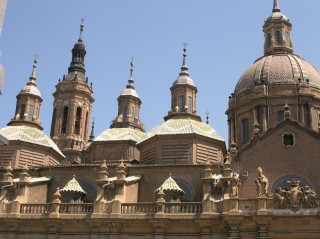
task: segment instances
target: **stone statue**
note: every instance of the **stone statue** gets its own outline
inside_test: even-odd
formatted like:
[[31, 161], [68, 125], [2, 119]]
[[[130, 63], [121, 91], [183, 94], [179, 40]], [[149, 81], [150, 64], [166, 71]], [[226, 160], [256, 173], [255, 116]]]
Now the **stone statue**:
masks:
[[288, 204], [286, 197], [286, 192], [288, 191], [281, 189], [283, 188], [279, 187], [275, 190], [274, 196], [273, 194], [274, 207], [277, 208], [283, 208], [287, 207], [287, 202]]
[[255, 180], [255, 182], [257, 186], [257, 196], [259, 196], [266, 195], [267, 197], [268, 187], [269, 185], [268, 180], [265, 175], [263, 175], [261, 166], [260, 168], [259, 166], [257, 169], [257, 176], [258, 176]]
[[304, 194], [303, 201], [303, 203], [305, 207], [309, 207], [313, 208], [317, 207], [317, 199], [316, 194], [309, 186], [305, 186], [302, 190]]
[[230, 188], [229, 189], [229, 197], [237, 197], [238, 195], [239, 187], [241, 186], [241, 182], [239, 176], [235, 173], [234, 172], [232, 177], [228, 182], [228, 184]]
[[300, 182], [299, 180], [290, 180], [292, 181], [287, 181], [289, 187], [284, 189], [280, 187], [278, 187], [273, 195], [274, 208], [290, 208], [293, 210], [297, 210], [300, 208], [316, 208], [317, 206], [317, 198], [316, 193], [308, 186], [304, 186], [306, 187], [302, 188], [299, 186]]

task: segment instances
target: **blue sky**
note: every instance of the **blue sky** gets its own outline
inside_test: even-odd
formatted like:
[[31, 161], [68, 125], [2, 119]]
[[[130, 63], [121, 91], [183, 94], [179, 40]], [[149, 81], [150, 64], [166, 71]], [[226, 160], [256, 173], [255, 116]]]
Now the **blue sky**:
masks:
[[[8, 3], [0, 42], [1, 62], [6, 70], [3, 91], [0, 101], [1, 112], [0, 127], [5, 127], [14, 114], [17, 95], [27, 82], [31, 72], [34, 56], [38, 53], [37, 81], [43, 100], [40, 116], [45, 133], [49, 135], [51, 123], [53, 98], [52, 94], [59, 79], [66, 73], [71, 60], [71, 50], [79, 35], [80, 19], [85, 18], [83, 38], [87, 52], [86, 61], [86, 74], [93, 85], [95, 99], [92, 116], [96, 123], [95, 132], [96, 136], [108, 128], [117, 114], [117, 98], [125, 86], [129, 77], [130, 61], [133, 55], [135, 63], [134, 73], [135, 85], [142, 101], [140, 116], [148, 131], [162, 122], [170, 107], [170, 87], [178, 76], [181, 67], [183, 42], [187, 42], [187, 63], [190, 75], [198, 88], [197, 101], [197, 109], [204, 122], [206, 110], [210, 113], [210, 123], [227, 141], [227, 118], [225, 114], [229, 97], [241, 75], [253, 62], [263, 54], [263, 40], [262, 26], [265, 20], [271, 13], [273, 0], [161, 0], [123, 0], [119, 1], [93, 0], [10, 0]], [[292, 35], [295, 53], [303, 57], [319, 69], [320, 65], [320, 0], [279, 0], [281, 11], [290, 18], [293, 25]]]

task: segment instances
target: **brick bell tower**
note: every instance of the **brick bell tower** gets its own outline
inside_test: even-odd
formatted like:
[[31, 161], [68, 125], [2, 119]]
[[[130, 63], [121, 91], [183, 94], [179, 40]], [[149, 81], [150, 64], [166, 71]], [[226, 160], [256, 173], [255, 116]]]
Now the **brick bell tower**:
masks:
[[51, 137], [66, 157], [68, 163], [81, 163], [81, 152], [89, 137], [90, 118], [92, 109], [92, 103], [94, 102], [92, 84], [88, 85], [88, 79], [85, 75], [85, 67], [84, 60], [86, 53], [85, 47], [82, 40], [83, 26], [83, 21], [80, 26], [80, 35], [72, 50], [72, 60], [68, 69], [68, 74], [63, 76], [62, 82], [59, 78], [59, 82], [56, 86], [56, 90], [53, 94], [54, 98], [51, 131]]

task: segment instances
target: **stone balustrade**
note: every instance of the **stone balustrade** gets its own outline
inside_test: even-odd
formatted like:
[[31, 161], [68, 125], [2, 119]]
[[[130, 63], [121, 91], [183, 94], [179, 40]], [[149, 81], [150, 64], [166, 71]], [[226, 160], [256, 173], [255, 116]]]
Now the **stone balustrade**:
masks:
[[156, 203], [122, 203], [121, 206], [121, 214], [154, 214], [157, 212]]
[[202, 212], [202, 203], [194, 202], [181, 202], [183, 203], [167, 202], [169, 203], [165, 203], [165, 207], [164, 212], [170, 214], [201, 214]]
[[44, 204], [21, 204], [20, 207], [20, 214], [43, 214], [41, 215], [50, 214], [52, 211], [52, 205], [48, 203]]
[[[23, 218], [34, 217], [38, 218], [53, 217], [57, 218], [61, 216], [64, 217], [75, 216], [80, 217], [112, 217], [116, 215], [116, 217], [126, 217], [132, 215], [148, 216], [155, 217], [160, 214], [168, 218], [175, 215], [184, 214], [196, 217], [203, 215], [233, 213], [240, 215], [257, 215], [262, 214], [266, 215], [281, 214], [281, 212], [288, 214], [289, 209], [275, 209], [273, 206], [273, 202], [272, 198], [261, 197], [263, 198], [249, 199], [241, 199], [235, 198], [225, 199], [223, 202], [223, 207], [217, 209], [216, 203], [212, 202], [211, 210], [207, 211], [203, 211], [204, 202], [158, 202], [122, 203], [116, 200], [106, 202], [84, 203], [60, 203], [62, 202], [36, 204], [26, 203], [19, 203], [17, 200], [10, 203], [3, 203], [1, 206], [0, 218], [13, 217]], [[317, 213], [319, 210], [319, 206], [312, 209], [298, 209], [306, 213], [312, 215]]]
[[91, 214], [93, 211], [93, 204], [91, 203], [62, 203], [60, 206], [59, 214]]

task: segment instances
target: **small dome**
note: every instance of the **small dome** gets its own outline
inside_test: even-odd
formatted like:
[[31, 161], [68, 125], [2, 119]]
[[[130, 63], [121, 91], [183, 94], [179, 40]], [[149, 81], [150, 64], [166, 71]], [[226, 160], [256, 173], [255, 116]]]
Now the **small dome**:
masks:
[[36, 85], [31, 84], [27, 84], [20, 92], [20, 94], [31, 94], [37, 96], [41, 98], [41, 94], [39, 90]]
[[241, 77], [236, 86], [234, 92], [236, 96], [244, 92], [252, 89], [257, 84], [264, 84], [268, 85], [281, 84], [294, 85], [299, 83], [299, 79], [305, 83], [309, 80], [309, 84], [314, 87], [320, 89], [320, 74], [316, 68], [308, 62], [301, 57], [297, 55], [293, 54], [279, 54], [277, 55], [271, 55], [262, 57], [255, 61], [244, 73]]
[[170, 174], [169, 178], [167, 178], [164, 182], [155, 192], [156, 193], [158, 193], [161, 189], [166, 193], [168, 191], [176, 192], [180, 194], [185, 194], [185, 193], [179, 186], [176, 182], [171, 176]]
[[[79, 70], [80, 71], [72, 71], [70, 72], [65, 76], [64, 81], [75, 81], [84, 83], [86, 82], [87, 84], [85, 74]], [[81, 68], [82, 66], [82, 64], [78, 63], [74, 63], [73, 65], [74, 69], [76, 67]]]
[[106, 130], [100, 134], [97, 138], [95, 138], [94, 142], [97, 141], [114, 141], [131, 140], [137, 142], [145, 138], [146, 137], [145, 133], [142, 132], [138, 130], [130, 128], [113, 128]]
[[79, 41], [75, 43], [74, 48], [75, 49], [81, 49], [85, 50], [85, 46], [83, 42], [81, 41]]
[[73, 177], [61, 190], [60, 188], [60, 192], [70, 192], [79, 193], [85, 195], [87, 194], [82, 188], [78, 182], [75, 178], [75, 176], [73, 176]]
[[176, 82], [175, 80], [172, 86], [179, 85], [183, 85], [187, 84], [188, 85], [195, 86], [194, 81], [188, 76], [190, 75], [181, 75], [177, 78]]
[[121, 96], [133, 96], [137, 98], [140, 98], [136, 90], [132, 88], [125, 88], [120, 95]]
[[271, 16], [267, 18], [266, 22], [274, 20], [282, 20], [290, 22], [288, 21], [290, 21], [288, 17], [287, 17], [279, 11], [280, 12], [273, 12]]
[[156, 127], [152, 129], [151, 129], [147, 136], [143, 141], [144, 141], [156, 135], [170, 135], [191, 134], [196, 134], [204, 136], [210, 138], [222, 141], [224, 141], [222, 137], [209, 125], [205, 123], [189, 119], [171, 119]]
[[46, 135], [40, 130], [36, 128], [27, 126], [7, 126], [7, 127], [0, 129], [0, 137], [2, 137], [6, 138], [9, 142], [12, 141], [21, 141], [31, 143], [33, 144], [45, 146], [53, 149], [62, 156], [65, 157], [54, 142]]

